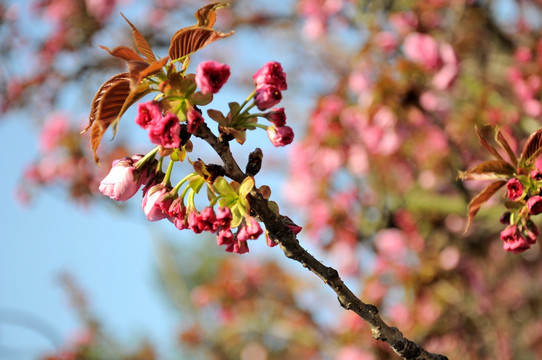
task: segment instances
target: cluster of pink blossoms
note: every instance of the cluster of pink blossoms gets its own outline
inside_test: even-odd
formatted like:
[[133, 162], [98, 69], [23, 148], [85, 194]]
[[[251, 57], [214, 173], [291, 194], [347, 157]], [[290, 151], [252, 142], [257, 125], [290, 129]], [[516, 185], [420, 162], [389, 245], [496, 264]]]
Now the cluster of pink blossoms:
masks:
[[[282, 99], [282, 95], [281, 91], [287, 90], [286, 75], [280, 63], [276, 62], [268, 62], [252, 76], [256, 87], [254, 95], [254, 102], [258, 109], [262, 111], [269, 109], [278, 104]], [[283, 108], [273, 108], [263, 116], [274, 125], [267, 127], [267, 134], [273, 145], [277, 147], [288, 145], [294, 140], [294, 134], [292, 128], [286, 125], [286, 116]]]
[[[135, 119], [136, 124], [147, 130], [150, 142], [158, 146], [147, 155], [137, 155], [113, 161], [111, 172], [100, 182], [99, 190], [105, 195], [116, 201], [127, 201], [141, 188], [143, 189], [142, 209], [149, 222], [167, 219], [180, 230], [188, 229], [198, 234], [205, 231], [216, 234], [218, 246], [225, 245], [228, 252], [245, 253], [249, 251], [248, 240], [255, 240], [264, 233], [257, 220], [248, 213], [243, 204], [243, 209], [233, 214], [232, 210], [236, 205], [221, 206], [215, 211], [213, 207], [215, 202], [201, 211], [197, 211], [192, 194], [198, 193], [205, 180], [195, 167], [196, 173], [189, 175], [173, 188], [169, 180], [174, 162], [182, 161], [180, 153], [186, 154], [185, 146], [192, 135], [204, 121], [201, 111], [193, 104], [192, 95], [205, 99], [208, 95], [216, 94], [230, 77], [230, 69], [228, 65], [212, 61], [206, 61], [198, 65], [195, 76], [184, 76], [184, 88], [174, 89], [168, 88], [169, 84], [162, 86], [164, 94], [156, 100], [138, 104], [138, 113]], [[242, 106], [217, 120], [225, 132], [229, 127], [238, 132], [257, 127], [265, 128], [274, 146], [283, 146], [291, 143], [294, 137], [292, 129], [286, 125], [286, 116], [283, 108], [272, 108], [282, 100], [282, 91], [287, 89], [286, 76], [279, 62], [269, 62], [254, 74], [255, 89], [249, 98], [253, 98], [253, 102], [246, 110], [242, 111]], [[162, 157], [175, 153], [177, 158], [171, 158], [167, 172], [163, 174], [160, 162], [155, 159], [155, 155], [159, 150]], [[271, 126], [262, 125], [254, 126], [257, 117], [262, 117], [271, 122]], [[251, 114], [247, 111], [255, 106], [261, 111], [272, 109], [264, 113]], [[296, 234], [302, 229], [291, 222], [290, 227]], [[179, 196], [179, 189], [186, 181], [191, 182]], [[202, 94], [194, 94], [193, 85], [197, 85]], [[276, 243], [266, 236], [268, 245], [275, 247]], [[228, 184], [226, 191], [234, 191]], [[185, 194], [190, 194], [185, 205]], [[183, 98], [178, 94], [189, 94]], [[220, 113], [215, 110], [209, 114]], [[194, 186], [194, 181], [200, 184]]]
[[538, 230], [535, 224], [530, 220], [530, 216], [542, 213], [542, 185], [540, 182], [542, 175], [538, 170], [533, 170], [529, 176], [520, 176], [509, 179], [506, 185], [507, 191], [507, 196], [509, 200], [522, 205], [513, 212], [506, 211], [500, 218], [500, 222], [507, 226], [501, 233], [500, 237], [504, 244], [504, 250], [516, 253], [520, 253], [530, 248], [536, 241], [538, 234]]

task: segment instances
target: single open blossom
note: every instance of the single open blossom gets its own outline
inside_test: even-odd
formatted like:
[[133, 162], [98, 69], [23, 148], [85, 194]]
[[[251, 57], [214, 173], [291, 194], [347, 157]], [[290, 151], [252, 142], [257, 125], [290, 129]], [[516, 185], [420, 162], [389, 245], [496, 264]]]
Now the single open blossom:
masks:
[[523, 192], [523, 186], [520, 181], [516, 178], [513, 178], [508, 181], [506, 185], [508, 192], [508, 196], [511, 201], [515, 201], [519, 199], [522, 196]]
[[245, 222], [240, 228], [237, 234], [238, 241], [250, 240], [254, 240], [258, 238], [263, 232], [257, 220], [253, 216], [248, 216], [245, 220]]
[[98, 190], [115, 201], [125, 201], [132, 197], [139, 189], [142, 184], [148, 180], [147, 172], [136, 169], [134, 165], [140, 159], [136, 157], [133, 158], [127, 157], [113, 161], [112, 167], [109, 173], [101, 182]]
[[506, 227], [501, 233], [500, 237], [504, 244], [504, 250], [512, 252], [516, 254], [524, 251], [530, 248], [531, 245], [535, 243], [538, 235], [538, 231], [537, 228], [531, 220], [527, 220], [524, 225], [517, 226], [516, 224], [511, 224]]
[[246, 240], [237, 240], [227, 246], [225, 250], [227, 252], [232, 252], [240, 254], [243, 254], [249, 252], [248, 244]]
[[282, 95], [280, 89], [274, 85], [265, 84], [257, 88], [254, 97], [254, 101], [259, 110], [262, 111], [266, 110], [278, 104], [282, 99]]
[[155, 101], [150, 101], [143, 103], [139, 103], [137, 107], [137, 114], [135, 120], [136, 124], [140, 125], [142, 128], [146, 129], [150, 127], [154, 123], [160, 120], [162, 116], [160, 105]]
[[280, 63], [275, 61], [267, 63], [253, 75], [254, 82], [257, 89], [265, 85], [272, 85], [277, 87], [281, 91], [287, 89], [286, 75]]
[[149, 138], [152, 143], [156, 145], [160, 145], [164, 148], [173, 149], [180, 147], [180, 134], [181, 128], [178, 117], [174, 114], [168, 113], [166, 116], [153, 123], [150, 123], [148, 130]]
[[144, 193], [142, 203], [142, 208], [146, 216], [149, 221], [157, 221], [168, 217], [168, 210], [173, 200], [169, 195], [170, 188], [160, 183], [156, 185], [144, 189]]
[[204, 93], [209, 93], [213, 94], [217, 93], [226, 82], [230, 75], [230, 67], [226, 64], [221, 64], [215, 61], [206, 61], [199, 64], [196, 70], [196, 75], [195, 80], [198, 87]]
[[229, 229], [232, 219], [232, 213], [229, 207], [219, 207], [216, 213], [216, 218], [218, 223], [223, 230]]
[[203, 231], [216, 232], [218, 229], [219, 224], [218, 224], [216, 215], [212, 207], [208, 206], [204, 210], [203, 209], [199, 215], [200, 221], [200, 226]]
[[217, 238], [217, 243], [219, 246], [226, 245], [233, 245], [233, 244], [235, 240], [234, 236], [230, 229], [222, 229], [218, 231]]
[[200, 217], [198, 212], [195, 210], [193, 210], [189, 212], [187, 218], [188, 224], [188, 228], [194, 232], [194, 233], [199, 234], [204, 231], [203, 230], [203, 225]]
[[278, 126], [280, 127], [272, 126], [267, 127], [267, 133], [269, 138], [274, 146], [277, 147], [285, 146], [293, 142], [294, 137], [294, 133], [291, 127], [287, 126]]
[[528, 208], [531, 215], [536, 215], [541, 213], [542, 211], [542, 196], [540, 196], [536, 195], [529, 198], [526, 203]]
[[271, 122], [276, 126], [282, 126], [286, 125], [286, 115], [284, 109], [285, 108], [273, 108], [272, 110], [268, 112], [264, 115], [267, 120]]
[[202, 116], [200, 112], [194, 109], [192, 109], [187, 112], [187, 131], [191, 134], [195, 133], [200, 124], [204, 123], [204, 119]]

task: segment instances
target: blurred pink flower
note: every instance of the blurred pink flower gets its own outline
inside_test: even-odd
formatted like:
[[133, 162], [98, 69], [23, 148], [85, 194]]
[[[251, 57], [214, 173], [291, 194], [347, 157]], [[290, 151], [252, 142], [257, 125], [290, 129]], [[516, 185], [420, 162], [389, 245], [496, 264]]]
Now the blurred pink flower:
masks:
[[373, 360], [377, 359], [373, 355], [358, 348], [352, 345], [346, 346], [340, 349], [337, 353], [335, 357], [336, 360]]
[[511, 201], [515, 201], [519, 199], [523, 194], [523, 186], [521, 182], [516, 178], [512, 178], [507, 182], [506, 186], [508, 193], [508, 197]]
[[406, 36], [404, 43], [404, 50], [406, 57], [417, 63], [421, 64], [429, 69], [435, 70], [440, 66], [441, 62], [439, 51], [439, 45], [430, 35], [414, 32]]
[[52, 150], [60, 144], [69, 131], [69, 122], [67, 116], [63, 114], [56, 113], [49, 116], [43, 126], [40, 136], [39, 140], [40, 148], [42, 152], [48, 152]]

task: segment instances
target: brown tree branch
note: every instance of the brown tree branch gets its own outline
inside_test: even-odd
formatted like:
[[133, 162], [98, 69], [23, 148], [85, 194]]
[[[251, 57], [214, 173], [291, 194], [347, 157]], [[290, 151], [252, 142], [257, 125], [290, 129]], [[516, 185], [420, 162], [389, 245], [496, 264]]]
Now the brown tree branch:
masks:
[[[270, 237], [278, 244], [287, 257], [298, 262], [315, 274], [336, 293], [340, 304], [343, 308], [354, 312], [370, 325], [373, 338], [388, 343], [392, 349], [404, 359], [409, 360], [446, 360], [446, 356], [430, 353], [414, 342], [404, 337], [397, 328], [388, 326], [381, 318], [378, 309], [373, 305], [362, 302], [344, 283], [334, 268], [326, 266], [316, 259], [301, 246], [293, 233], [277, 214], [272, 211], [267, 202], [257, 190], [253, 189], [247, 197], [252, 210], [258, 216], [265, 225]], [[240, 183], [246, 177], [233, 157], [227, 141], [221, 141], [208, 127], [205, 123], [200, 125], [194, 136], [204, 139], [216, 151], [223, 161], [227, 176]]]

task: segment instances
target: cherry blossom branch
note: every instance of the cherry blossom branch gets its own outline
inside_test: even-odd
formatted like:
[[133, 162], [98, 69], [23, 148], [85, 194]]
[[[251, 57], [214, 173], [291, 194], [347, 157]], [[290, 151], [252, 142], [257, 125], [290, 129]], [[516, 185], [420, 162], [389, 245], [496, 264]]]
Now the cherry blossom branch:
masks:
[[[300, 263], [316, 275], [337, 294], [339, 303], [344, 309], [353, 311], [370, 325], [373, 338], [388, 343], [392, 349], [404, 359], [411, 360], [446, 360], [446, 356], [430, 353], [414, 342], [404, 337], [397, 327], [391, 327], [384, 322], [380, 316], [377, 308], [373, 305], [364, 303], [347, 287], [334, 268], [326, 266], [315, 258], [300, 245], [295, 235], [283, 221], [280, 215], [275, 214], [268, 205], [266, 201], [257, 189], [253, 189], [247, 198], [253, 211], [265, 225], [271, 239], [277, 243], [287, 257]], [[240, 183], [248, 176], [242, 171], [231, 153], [228, 141], [218, 138], [203, 122], [194, 135], [204, 140], [216, 151], [224, 163], [225, 172], [227, 176]]]

